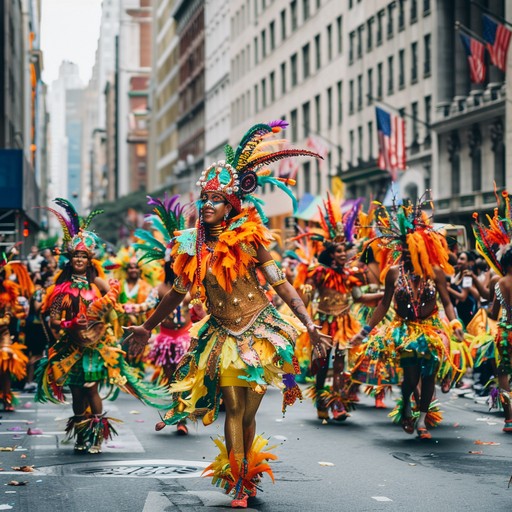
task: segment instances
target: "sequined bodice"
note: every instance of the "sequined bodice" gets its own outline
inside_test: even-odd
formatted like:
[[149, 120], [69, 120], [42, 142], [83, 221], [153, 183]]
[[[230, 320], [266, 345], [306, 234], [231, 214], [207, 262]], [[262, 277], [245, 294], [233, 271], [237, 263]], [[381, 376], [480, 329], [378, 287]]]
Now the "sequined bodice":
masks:
[[436, 299], [436, 285], [432, 278], [425, 278], [411, 274], [405, 271], [401, 264], [399, 271], [399, 275], [395, 285], [395, 292], [394, 297], [397, 311], [400, 316], [406, 319], [415, 320], [425, 317], [422, 310]]
[[231, 293], [228, 293], [219, 285], [215, 276], [210, 269], [207, 272], [204, 282], [207, 298], [207, 306], [209, 313], [213, 316], [229, 331], [235, 334], [240, 334], [250, 327], [257, 316], [263, 309], [269, 305], [269, 301], [258, 282], [254, 269], [250, 271], [244, 276], [236, 280], [232, 283], [233, 289]]
[[338, 316], [348, 312], [350, 307], [349, 298], [349, 293], [341, 293], [335, 289], [327, 288], [323, 288], [320, 293], [318, 300], [318, 304], [317, 311], [331, 315]]

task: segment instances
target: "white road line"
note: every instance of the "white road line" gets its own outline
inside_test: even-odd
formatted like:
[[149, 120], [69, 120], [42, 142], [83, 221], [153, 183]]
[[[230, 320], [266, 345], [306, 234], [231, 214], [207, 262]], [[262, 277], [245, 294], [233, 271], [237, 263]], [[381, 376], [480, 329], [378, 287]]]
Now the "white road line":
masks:
[[164, 512], [172, 504], [168, 498], [161, 492], [153, 491], [149, 492], [145, 502], [144, 507], [142, 512]]
[[393, 500], [387, 497], [383, 496], [375, 496], [371, 498], [373, 499], [380, 502], [392, 502]]

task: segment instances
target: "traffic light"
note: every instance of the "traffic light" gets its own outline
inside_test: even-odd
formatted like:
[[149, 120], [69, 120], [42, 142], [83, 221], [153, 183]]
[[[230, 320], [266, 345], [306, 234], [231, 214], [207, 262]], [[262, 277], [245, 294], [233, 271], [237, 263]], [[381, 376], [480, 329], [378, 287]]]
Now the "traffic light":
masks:
[[23, 221], [23, 237], [25, 237], [25, 238], [29, 236], [29, 222], [27, 221]]

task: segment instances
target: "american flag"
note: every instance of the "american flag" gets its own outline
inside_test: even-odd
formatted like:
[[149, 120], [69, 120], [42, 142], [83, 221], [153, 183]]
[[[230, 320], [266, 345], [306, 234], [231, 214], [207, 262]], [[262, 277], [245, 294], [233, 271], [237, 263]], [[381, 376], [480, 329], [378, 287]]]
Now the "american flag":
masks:
[[405, 120], [399, 116], [393, 115], [376, 106], [377, 127], [379, 148], [378, 165], [380, 169], [388, 171], [391, 175], [392, 181], [396, 181], [398, 169], [405, 170], [406, 165], [405, 128]]
[[[310, 135], [306, 140], [305, 144], [307, 148], [317, 153], [325, 160], [329, 152], [329, 148], [320, 138], [313, 135]], [[320, 166], [323, 161], [324, 160], [320, 161]]]
[[483, 13], [482, 17], [483, 27], [483, 37], [487, 44], [487, 48], [489, 52], [492, 63], [497, 67], [504, 72], [506, 71], [506, 64], [507, 54], [512, 32], [509, 30], [502, 24], [496, 21]]
[[477, 84], [483, 83], [485, 81], [486, 73], [486, 69], [484, 60], [485, 50], [485, 46], [479, 41], [463, 32], [459, 32], [463, 46], [466, 52], [470, 71], [470, 81]]

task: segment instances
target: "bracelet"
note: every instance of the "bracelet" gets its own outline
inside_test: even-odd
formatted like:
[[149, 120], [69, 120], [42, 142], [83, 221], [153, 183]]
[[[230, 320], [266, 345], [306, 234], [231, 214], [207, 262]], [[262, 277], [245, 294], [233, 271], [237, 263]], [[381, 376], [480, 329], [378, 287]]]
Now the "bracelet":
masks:
[[361, 330], [361, 333], [364, 333], [365, 337], [372, 331], [372, 327], [371, 327], [368, 325], [364, 325]]
[[313, 321], [311, 321], [306, 324], [306, 329], [311, 332], [314, 332], [316, 329], [315, 325]]
[[453, 330], [460, 329], [462, 330], [462, 324], [459, 319], [454, 319], [450, 321], [450, 325]]
[[313, 288], [311, 284], [301, 284], [299, 288], [301, 292], [307, 295], [311, 293]]

